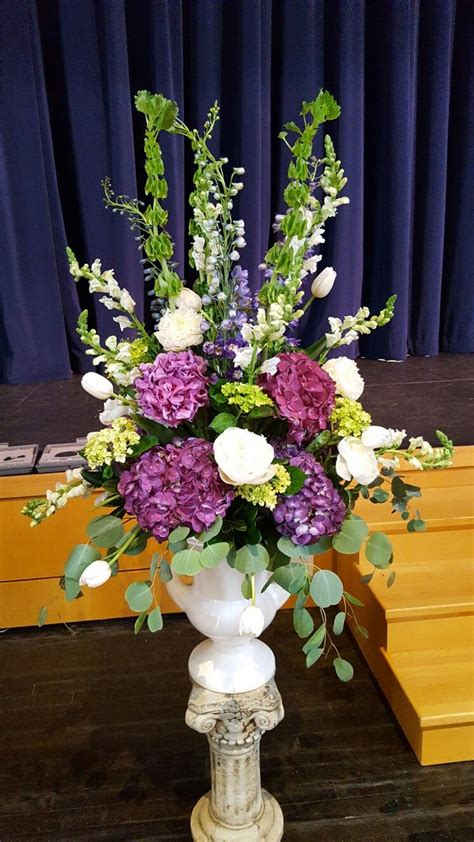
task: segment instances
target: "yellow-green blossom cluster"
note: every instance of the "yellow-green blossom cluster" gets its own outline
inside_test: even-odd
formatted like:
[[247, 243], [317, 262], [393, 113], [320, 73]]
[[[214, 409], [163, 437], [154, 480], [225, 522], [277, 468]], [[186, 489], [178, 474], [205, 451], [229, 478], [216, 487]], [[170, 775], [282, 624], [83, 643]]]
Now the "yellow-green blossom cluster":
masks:
[[129, 350], [130, 360], [133, 366], [137, 366], [141, 363], [153, 360], [150, 354], [147, 341], [141, 337], [131, 342], [129, 346]]
[[364, 430], [371, 425], [371, 417], [369, 413], [364, 410], [360, 402], [348, 398], [338, 397], [334, 408], [331, 415], [331, 424], [334, 431], [342, 437], [350, 436], [359, 437]]
[[249, 484], [240, 485], [236, 489], [236, 495], [255, 505], [266, 507], [273, 510], [277, 503], [277, 496], [285, 492], [291, 483], [290, 475], [283, 465], [277, 465], [275, 474], [272, 479], [265, 483], [259, 485]]
[[89, 466], [93, 469], [116, 462], [123, 463], [132, 452], [132, 446], [140, 442], [140, 437], [133, 422], [129, 418], [121, 417], [112, 422], [111, 426], [98, 432], [90, 433], [84, 450], [84, 454]]
[[273, 406], [273, 402], [271, 398], [266, 395], [260, 387], [256, 385], [234, 382], [224, 383], [221, 389], [222, 394], [226, 397], [229, 404], [237, 405], [242, 412], [247, 413], [253, 409], [264, 406]]

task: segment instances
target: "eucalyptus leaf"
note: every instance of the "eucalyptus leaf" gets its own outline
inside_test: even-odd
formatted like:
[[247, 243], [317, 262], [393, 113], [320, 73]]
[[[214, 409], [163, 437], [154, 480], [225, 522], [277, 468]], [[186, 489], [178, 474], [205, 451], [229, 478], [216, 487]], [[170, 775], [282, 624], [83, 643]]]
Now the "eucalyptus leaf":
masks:
[[369, 633], [367, 629], [364, 626], [356, 625], [356, 630], [360, 635], [366, 639], [370, 638], [369, 637]]
[[369, 584], [374, 576], [374, 572], [371, 572], [371, 573], [363, 575], [359, 581], [363, 584]]
[[369, 536], [365, 549], [365, 554], [369, 562], [375, 567], [379, 569], [384, 569], [390, 565], [393, 557], [393, 549], [391, 541], [385, 533], [381, 532], [375, 532]]
[[277, 545], [279, 551], [289, 558], [297, 558], [301, 556], [301, 548], [297, 545], [290, 539], [285, 537], [283, 537], [278, 540]]
[[151, 632], [154, 633], [161, 630], [163, 627], [163, 618], [160, 609], [157, 605], [148, 615], [147, 622], [148, 627]]
[[159, 571], [159, 576], [162, 581], [166, 583], [172, 580], [172, 573], [171, 568], [168, 562], [165, 558], [162, 558], [160, 562]]
[[336, 657], [333, 662], [334, 668], [339, 679], [343, 682], [347, 682], [352, 679], [354, 674], [354, 670], [351, 664], [346, 660], [340, 657]]
[[101, 558], [100, 552], [96, 548], [86, 544], [79, 544], [74, 547], [69, 556], [65, 565], [64, 572], [65, 577], [78, 580], [86, 568], [95, 561]]
[[324, 641], [326, 634], [326, 624], [323, 622], [313, 634], [306, 642], [302, 648], [302, 650], [306, 655], [313, 647], [317, 647]]
[[272, 578], [278, 585], [291, 594], [296, 594], [304, 587], [307, 576], [307, 569], [305, 564], [300, 562], [291, 562], [288, 564], [277, 568], [274, 572]]
[[389, 588], [394, 584], [396, 576], [396, 571], [392, 570], [389, 575], [387, 579], [387, 588]]
[[81, 591], [80, 585], [77, 580], [65, 576], [65, 597], [67, 601], [71, 601], [77, 598]]
[[203, 543], [207, 542], [218, 535], [221, 530], [223, 525], [223, 521], [221, 516], [217, 516], [215, 522], [208, 529], [201, 532], [197, 535], [198, 540], [199, 540]]
[[241, 588], [241, 592], [244, 599], [252, 599], [252, 584], [250, 576], [246, 573], [242, 581]]
[[353, 554], [358, 552], [362, 544], [368, 533], [368, 527], [366, 523], [362, 518], [353, 515], [343, 522], [340, 532], [333, 537], [332, 544], [333, 548], [338, 552], [344, 554]]
[[186, 539], [189, 535], [190, 531], [189, 527], [184, 526], [180, 526], [171, 531], [167, 539], [171, 543], [180, 542]]
[[310, 594], [317, 606], [321, 608], [326, 608], [332, 605], [337, 605], [343, 596], [343, 585], [339, 576], [332, 571], [328, 570], [319, 570], [313, 577], [310, 586]]
[[333, 634], [337, 635], [341, 634], [343, 630], [346, 618], [346, 613], [343, 611], [337, 613], [334, 619], [333, 624]]
[[145, 582], [134, 582], [129, 585], [125, 593], [125, 598], [130, 609], [135, 612], [141, 613], [149, 609], [153, 601], [153, 597], [150, 586]]
[[247, 544], [239, 549], [236, 554], [235, 561], [235, 567], [239, 572], [252, 574], [262, 571], [268, 566], [269, 560], [269, 554], [265, 547], [261, 544]]
[[200, 553], [191, 549], [183, 549], [174, 555], [171, 565], [174, 572], [178, 574], [188, 575], [192, 576], [199, 572], [202, 568], [200, 561]]
[[208, 568], [217, 567], [221, 561], [225, 560], [230, 547], [229, 543], [225, 542], [216, 543], [210, 544], [203, 549], [200, 554], [200, 562], [203, 567]]
[[324, 652], [323, 648], [313, 647], [306, 655], [306, 667], [309, 668], [317, 661], [320, 659]]
[[147, 616], [147, 611], [143, 611], [136, 619], [134, 625], [134, 633], [135, 635], [139, 633]]
[[160, 558], [159, 553], [155, 552], [156, 553], [153, 553], [150, 565], [150, 576], [153, 580], [153, 578], [156, 572]]
[[103, 547], [110, 547], [116, 545], [118, 541], [122, 538], [124, 531], [122, 521], [118, 518], [111, 515], [103, 515], [94, 518], [89, 522], [86, 528], [87, 535], [93, 540], [96, 545]]
[[37, 626], [40, 628], [44, 625], [47, 619], [48, 613], [48, 608], [46, 605], [42, 605], [40, 609], [38, 615], [37, 622]]
[[313, 632], [314, 628], [314, 622], [312, 616], [306, 608], [300, 609], [295, 608], [293, 612], [293, 623], [296, 632], [300, 638], [305, 638]]
[[399, 476], [395, 476], [392, 481], [391, 487], [393, 496], [400, 499], [404, 498], [406, 495], [406, 487], [403, 481]]
[[353, 605], [360, 607], [364, 607], [364, 603], [359, 600], [359, 599], [348, 592], [344, 591], [344, 594], [343, 594], [347, 601]]

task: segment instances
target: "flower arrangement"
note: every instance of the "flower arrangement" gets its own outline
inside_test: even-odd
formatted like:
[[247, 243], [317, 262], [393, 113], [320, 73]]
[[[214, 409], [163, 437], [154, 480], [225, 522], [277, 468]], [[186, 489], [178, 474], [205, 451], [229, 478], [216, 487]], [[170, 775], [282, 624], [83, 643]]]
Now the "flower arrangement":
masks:
[[[87, 310], [79, 316], [78, 332], [95, 366], [103, 366], [104, 375], [92, 372], [83, 376], [82, 386], [104, 404], [100, 417], [103, 429], [90, 433], [83, 452], [88, 468], [73, 472], [44, 498], [31, 500], [23, 510], [37, 526], [73, 497], [103, 489], [96, 505], [110, 510], [93, 518], [87, 528], [88, 542], [75, 547], [66, 562], [61, 585], [68, 600], [79, 598], [84, 587], [97, 588], [117, 573], [122, 556], [141, 552], [152, 538], [162, 546], [153, 556], [149, 579], [132, 583], [124, 594], [131, 609], [137, 613], [136, 632], [146, 621], [152, 632], [164, 625], [154, 590], [157, 576], [166, 582], [178, 574], [196, 575], [223, 562], [242, 573], [242, 594], [255, 609], [255, 574], [262, 570], [297, 599], [292, 616], [309, 666], [334, 649], [336, 674], [344, 681], [352, 676], [352, 666], [340, 658], [333, 636], [341, 633], [346, 617], [364, 635], [354, 613], [358, 600], [347, 592], [337, 573], [317, 567], [318, 556], [333, 546], [339, 553], [353, 554], [364, 548], [367, 560], [393, 584], [392, 547], [389, 537], [379, 531], [369, 535], [368, 525], [353, 510], [359, 495], [377, 504], [389, 502], [414, 533], [426, 527], [418, 511], [411, 515], [410, 504], [421, 492], [395, 473], [401, 458], [422, 470], [445, 467], [452, 457], [452, 443], [439, 431], [440, 448], [415, 437], [404, 447], [405, 432], [372, 425], [372, 419], [359, 401], [365, 385], [355, 361], [331, 353], [390, 321], [394, 313], [395, 295], [376, 316], [363, 307], [353, 316], [330, 318], [328, 332], [308, 348], [301, 348], [293, 333], [306, 308], [331, 292], [337, 273], [329, 266], [318, 272], [326, 222], [350, 199], [342, 195], [347, 181], [329, 135], [325, 135], [323, 158], [316, 157], [312, 149], [319, 126], [340, 116], [340, 107], [327, 91], [302, 104], [298, 122], [288, 122], [279, 136], [289, 150], [288, 184], [284, 192], [286, 211], [274, 219], [275, 240], [259, 267], [263, 281], [254, 295], [240, 261], [245, 242], [245, 221], [232, 218], [233, 200], [242, 188], [243, 167], [228, 168], [227, 158], [215, 158], [210, 145], [220, 108], [214, 104], [201, 132], [188, 128], [179, 117], [176, 103], [143, 90], [136, 96], [136, 107], [145, 117], [146, 202], [115, 194], [109, 181], [104, 181], [105, 206], [127, 217], [138, 244], [152, 298], [153, 329], [138, 320], [130, 293], [119, 286], [112, 269], [103, 271], [99, 260], [81, 266], [69, 249], [70, 272], [76, 281], [86, 281], [105, 307], [118, 313], [114, 318], [124, 336], [102, 339], [88, 324]], [[181, 136], [191, 143], [195, 164], [189, 258], [194, 284], [187, 286], [177, 272], [163, 201], [168, 193], [159, 139], [162, 131]], [[317, 629], [306, 606], [310, 596], [322, 615]], [[325, 609], [339, 606], [330, 630]], [[39, 623], [47, 618], [43, 606]]]

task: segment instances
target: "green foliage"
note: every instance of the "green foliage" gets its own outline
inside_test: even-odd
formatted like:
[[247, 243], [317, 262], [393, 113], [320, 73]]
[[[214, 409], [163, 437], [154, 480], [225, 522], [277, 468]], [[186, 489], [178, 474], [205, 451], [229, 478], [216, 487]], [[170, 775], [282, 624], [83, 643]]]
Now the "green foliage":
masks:
[[220, 562], [225, 560], [230, 548], [229, 543], [225, 542], [211, 543], [200, 552], [200, 564], [205, 568], [210, 568], [217, 567]]
[[295, 494], [300, 491], [303, 486], [306, 479], [306, 474], [298, 467], [287, 464], [285, 464], [285, 469], [290, 476], [290, 484], [284, 493], [287, 496], [291, 496]]
[[186, 539], [189, 535], [190, 531], [189, 527], [183, 526], [179, 526], [170, 532], [168, 539], [170, 543], [179, 542]]
[[343, 630], [346, 618], [346, 613], [343, 611], [337, 613], [334, 619], [333, 624], [333, 634], [337, 635], [341, 634]]
[[325, 623], [322, 623], [318, 628], [306, 642], [303, 647], [303, 651], [306, 655], [310, 651], [315, 647], [319, 647], [325, 640], [327, 631]]
[[159, 576], [162, 581], [166, 583], [172, 580], [172, 573], [171, 568], [169, 564], [166, 559], [162, 558], [160, 562], [159, 571], [158, 569]]
[[160, 608], [157, 606], [148, 614], [147, 623], [150, 632], [154, 633], [163, 629], [163, 620]]
[[336, 657], [333, 662], [333, 665], [338, 678], [343, 682], [347, 682], [351, 680], [354, 674], [354, 670], [351, 664], [346, 660], [340, 657]]
[[78, 581], [72, 578], [65, 577], [64, 581], [64, 585], [65, 597], [67, 601], [72, 601], [76, 599], [79, 595], [81, 591]]
[[296, 606], [293, 612], [293, 623], [296, 632], [300, 638], [305, 638], [313, 632], [314, 626], [314, 622], [312, 616], [306, 608], [297, 609]]
[[387, 535], [381, 532], [375, 532], [369, 536], [365, 549], [365, 554], [369, 562], [375, 567], [379, 569], [384, 569], [392, 563], [393, 559], [393, 548], [390, 540]]
[[278, 585], [291, 594], [299, 593], [306, 583], [307, 577], [307, 570], [306, 565], [300, 562], [292, 562], [286, 565], [278, 567], [274, 572], [272, 576], [272, 581], [275, 581]]
[[102, 515], [94, 518], [89, 522], [86, 528], [86, 532], [96, 545], [102, 547], [110, 547], [116, 545], [124, 535], [124, 530], [122, 522], [120, 519], [111, 515]]
[[342, 598], [343, 594], [343, 585], [339, 576], [332, 571], [328, 570], [319, 570], [314, 575], [310, 585], [310, 594], [316, 604], [321, 608], [326, 608], [332, 605], [337, 605]]
[[172, 561], [172, 570], [179, 575], [188, 575], [192, 576], [199, 572], [202, 568], [200, 560], [200, 553], [192, 549], [184, 549], [174, 554]]
[[79, 544], [74, 547], [69, 556], [65, 564], [64, 573], [65, 577], [78, 581], [85, 569], [93, 562], [101, 558], [100, 552], [95, 548], [87, 544]]
[[173, 438], [176, 434], [176, 431], [142, 415], [134, 414], [133, 419], [139, 427], [152, 436], [156, 438], [160, 445], [164, 445], [170, 443]]
[[252, 582], [251, 578], [249, 574], [245, 574], [242, 581], [241, 588], [241, 592], [244, 599], [251, 599], [253, 594]]
[[364, 607], [364, 603], [359, 600], [359, 599], [348, 592], [346, 591], [345, 590], [343, 594], [344, 596], [348, 602], [355, 606], [362, 607]]
[[129, 585], [125, 593], [125, 598], [130, 609], [131, 610], [137, 613], [141, 613], [147, 611], [150, 607], [153, 601], [153, 596], [150, 582], [134, 582]]
[[269, 554], [265, 547], [261, 544], [246, 544], [237, 551], [235, 559], [235, 568], [242, 573], [246, 573], [251, 574], [259, 572], [267, 568], [269, 561]]
[[46, 605], [42, 605], [40, 609], [38, 615], [37, 622], [37, 626], [40, 628], [44, 625], [47, 619], [48, 613], [48, 608]]
[[338, 552], [344, 554], [353, 554], [358, 552], [368, 533], [368, 526], [362, 518], [352, 515], [343, 522], [340, 532], [332, 538], [332, 547]]
[[306, 655], [306, 665], [308, 669], [315, 664], [321, 657], [324, 653], [324, 648], [312, 647]]
[[201, 532], [197, 535], [198, 540], [199, 540], [205, 544], [218, 535], [221, 530], [223, 525], [223, 521], [221, 516], [218, 516], [212, 526], [205, 530]]
[[228, 428], [237, 426], [237, 418], [233, 414], [226, 412], [222, 412], [215, 416], [215, 418], [210, 422], [209, 427], [219, 434]]
[[143, 611], [136, 619], [134, 625], [134, 634], [137, 635], [141, 629], [147, 617], [147, 611]]

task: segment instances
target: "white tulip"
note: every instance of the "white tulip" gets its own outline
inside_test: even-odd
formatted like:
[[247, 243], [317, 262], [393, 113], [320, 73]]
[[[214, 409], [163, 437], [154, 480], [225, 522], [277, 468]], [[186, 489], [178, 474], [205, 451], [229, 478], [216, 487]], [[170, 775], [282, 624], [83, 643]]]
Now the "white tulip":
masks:
[[202, 301], [200, 296], [191, 289], [186, 287], [183, 287], [177, 297], [172, 302], [178, 307], [186, 307], [192, 310], [199, 311], [202, 309]]
[[374, 425], [369, 427], [364, 430], [361, 436], [362, 443], [367, 446], [374, 449], [379, 448], [398, 448], [407, 434], [405, 430], [401, 431]]
[[118, 418], [132, 414], [131, 413], [131, 409], [116, 399], [107, 399], [104, 404], [104, 409], [99, 415], [100, 422], [104, 425], [108, 425]]
[[359, 372], [357, 364], [349, 358], [345, 357], [329, 359], [322, 367], [329, 375], [336, 384], [336, 392], [343, 397], [355, 400], [359, 398], [363, 391], [364, 387], [364, 381]]
[[265, 618], [261, 609], [257, 606], [253, 605], [248, 605], [242, 612], [239, 619], [239, 636], [245, 636], [258, 637], [263, 631], [265, 623]]
[[274, 456], [274, 449], [263, 436], [238, 427], [230, 427], [218, 436], [213, 445], [215, 459], [219, 469], [219, 473], [223, 481], [228, 484], [234, 485], [253, 484], [258, 485], [269, 481], [274, 475], [276, 471], [276, 466], [272, 464]]
[[90, 588], [95, 588], [104, 584], [111, 577], [111, 567], [105, 560], [100, 559], [93, 562], [85, 568], [79, 580], [80, 587], [87, 586]]
[[336, 471], [341, 478], [347, 481], [353, 480], [362, 485], [368, 485], [375, 480], [378, 475], [378, 467], [377, 460], [373, 451], [370, 447], [365, 446], [359, 438], [353, 437], [345, 437], [339, 442], [338, 449], [339, 454], [336, 463]]
[[84, 390], [98, 399], [104, 401], [109, 398], [113, 393], [114, 388], [112, 382], [96, 372], [88, 372], [81, 378], [81, 384]]
[[327, 296], [333, 287], [337, 273], [332, 267], [325, 267], [316, 277], [313, 281], [311, 287], [311, 293], [316, 298], [323, 298]]

